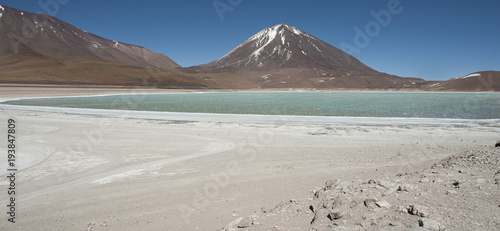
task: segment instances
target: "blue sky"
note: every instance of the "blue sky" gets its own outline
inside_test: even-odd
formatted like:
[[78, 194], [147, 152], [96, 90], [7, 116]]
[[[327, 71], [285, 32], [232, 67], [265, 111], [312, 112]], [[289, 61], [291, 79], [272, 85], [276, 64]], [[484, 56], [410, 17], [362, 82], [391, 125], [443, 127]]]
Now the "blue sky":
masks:
[[[286, 23], [313, 35], [337, 47], [352, 47], [354, 56], [367, 65], [379, 71], [406, 77], [417, 77], [429, 80], [444, 80], [482, 70], [500, 70], [500, 1], [496, 0], [351, 0], [161, 0], [134, 1], [130, 0], [107, 0], [103, 1], [91, 0], [1, 0], [0, 4], [32, 12], [42, 12], [51, 14], [82, 29], [106, 38], [142, 46], [159, 53], [164, 53], [182, 66], [189, 66], [207, 63], [221, 57], [248, 38], [263, 29], [281, 23]], [[390, 12], [391, 18], [381, 16], [382, 22], [376, 20], [372, 13]], [[57, 3], [58, 6], [43, 7], [39, 2]], [[369, 40], [362, 40], [360, 33], [366, 35]], [[214, 7], [214, 2], [218, 3], [219, 11]]]

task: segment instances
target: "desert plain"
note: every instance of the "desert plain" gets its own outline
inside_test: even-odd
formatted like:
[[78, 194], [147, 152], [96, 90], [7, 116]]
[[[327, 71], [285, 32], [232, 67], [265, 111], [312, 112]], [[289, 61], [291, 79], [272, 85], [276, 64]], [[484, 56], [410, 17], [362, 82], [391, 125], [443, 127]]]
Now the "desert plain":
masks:
[[[493, 146], [500, 137], [500, 119], [480, 120], [445, 119], [375, 118], [239, 115], [128, 111], [15, 106], [0, 104], [0, 137], [5, 137], [0, 146], [3, 154], [0, 173], [7, 176], [7, 121], [12, 118], [16, 123], [16, 223], [8, 222], [9, 182], [5, 176], [0, 179], [1, 222], [0, 230], [496, 230], [500, 229], [500, 180], [499, 150]], [[32, 87], [27, 86], [1, 86], [0, 101], [20, 98], [124, 94], [168, 93], [173, 91], [156, 89]]]

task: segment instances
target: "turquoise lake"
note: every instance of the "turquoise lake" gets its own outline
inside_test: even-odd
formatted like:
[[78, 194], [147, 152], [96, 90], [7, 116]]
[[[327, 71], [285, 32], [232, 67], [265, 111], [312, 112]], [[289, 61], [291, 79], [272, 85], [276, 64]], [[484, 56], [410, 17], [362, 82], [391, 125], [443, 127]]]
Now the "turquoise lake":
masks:
[[246, 114], [285, 115], [328, 116], [374, 117], [402, 117], [480, 119], [495, 119], [500, 118], [500, 94], [492, 93], [424, 93], [362, 92], [340, 92], [316, 93], [294, 92], [277, 92], [255, 93], [239, 92], [235, 93], [194, 93], [158, 94], [114, 95], [110, 96], [27, 99], [4, 102], [5, 104], [20, 105], [62, 107], [151, 111]]

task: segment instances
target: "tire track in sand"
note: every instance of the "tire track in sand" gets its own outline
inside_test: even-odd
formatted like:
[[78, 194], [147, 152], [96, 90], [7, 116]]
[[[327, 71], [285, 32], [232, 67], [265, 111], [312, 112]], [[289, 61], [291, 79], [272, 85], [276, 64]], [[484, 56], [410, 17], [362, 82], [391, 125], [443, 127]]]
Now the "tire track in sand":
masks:
[[179, 135], [177, 136], [186, 137], [192, 139], [199, 139], [207, 141], [211, 141], [211, 143], [215, 143], [217, 148], [213, 148], [208, 150], [187, 155], [170, 158], [131, 166], [124, 167], [105, 172], [95, 174], [71, 181], [52, 186], [32, 192], [24, 193], [19, 196], [19, 201], [22, 202], [28, 201], [44, 195], [49, 195], [84, 184], [89, 184], [93, 182], [118, 175], [127, 176], [127, 172], [136, 172], [142, 170], [146, 170], [153, 168], [158, 168], [163, 166], [197, 158], [217, 154], [233, 149], [237, 146], [232, 142], [225, 140], [203, 137], [199, 137], [184, 135]]

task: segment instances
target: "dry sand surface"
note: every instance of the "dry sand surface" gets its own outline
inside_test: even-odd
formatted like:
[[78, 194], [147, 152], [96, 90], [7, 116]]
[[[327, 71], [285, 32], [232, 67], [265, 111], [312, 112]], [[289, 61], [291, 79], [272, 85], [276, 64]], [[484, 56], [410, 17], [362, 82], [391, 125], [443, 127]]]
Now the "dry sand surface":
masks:
[[[16, 224], [8, 222], [7, 210], [9, 181], [3, 176], [0, 181], [1, 215], [0, 230], [278, 230], [333, 230], [342, 229], [403, 230], [407, 229], [490, 230], [500, 229], [500, 214], [498, 149], [491, 148], [500, 137], [500, 120], [401, 119], [220, 115], [41, 108], [0, 105], [1, 137], [6, 137], [7, 118], [15, 119], [17, 126], [17, 162], [19, 170], [16, 174]], [[78, 89], [3, 87], [0, 91], [0, 100], [31, 97], [129, 93], [131, 89]], [[1, 174], [7, 175], [7, 159], [3, 158]], [[6, 141], [1, 141], [0, 148], [6, 151]], [[163, 92], [158, 89], [144, 92]], [[476, 155], [479, 162], [470, 155]]]

